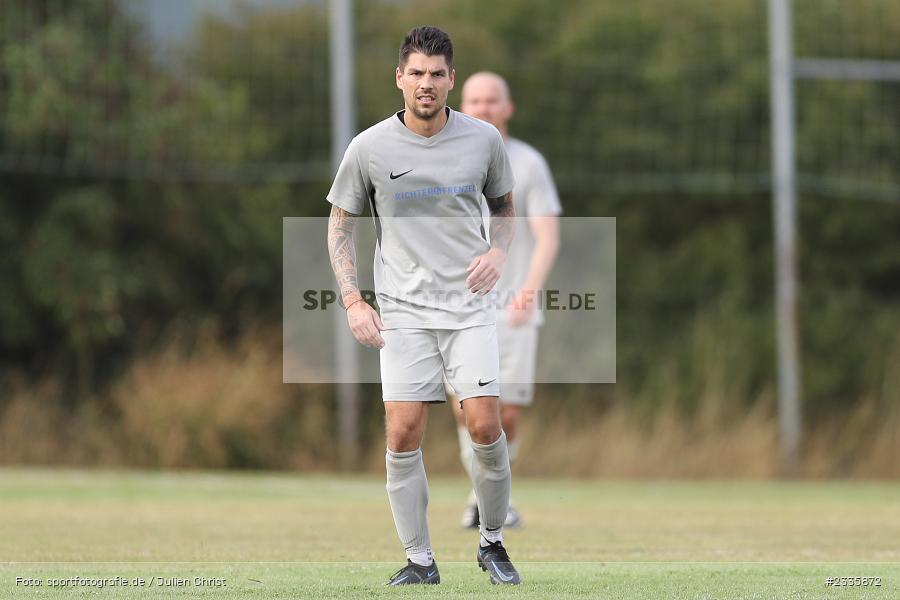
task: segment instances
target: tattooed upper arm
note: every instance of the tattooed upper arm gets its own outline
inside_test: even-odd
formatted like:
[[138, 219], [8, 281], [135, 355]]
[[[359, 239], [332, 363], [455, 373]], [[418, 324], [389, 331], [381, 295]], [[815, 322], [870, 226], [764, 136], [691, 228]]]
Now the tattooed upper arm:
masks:
[[501, 197], [493, 198], [486, 198], [487, 204], [489, 208], [491, 215], [506, 216], [514, 216], [514, 206], [512, 200], [512, 192], [509, 192]]
[[341, 297], [346, 307], [348, 297], [354, 297], [359, 294], [357, 279], [355, 246], [353, 234], [358, 216], [351, 213], [337, 206], [332, 206], [328, 224], [328, 246], [330, 259], [335, 276], [340, 289]]

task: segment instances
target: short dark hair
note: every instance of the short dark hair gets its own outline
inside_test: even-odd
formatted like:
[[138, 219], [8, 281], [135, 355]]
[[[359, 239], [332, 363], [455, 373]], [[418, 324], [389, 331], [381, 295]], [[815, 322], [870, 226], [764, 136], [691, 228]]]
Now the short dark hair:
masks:
[[438, 27], [420, 26], [412, 29], [407, 33], [399, 52], [399, 68], [403, 69], [410, 54], [418, 52], [427, 56], [444, 56], [450, 69], [453, 65], [453, 45], [449, 35]]

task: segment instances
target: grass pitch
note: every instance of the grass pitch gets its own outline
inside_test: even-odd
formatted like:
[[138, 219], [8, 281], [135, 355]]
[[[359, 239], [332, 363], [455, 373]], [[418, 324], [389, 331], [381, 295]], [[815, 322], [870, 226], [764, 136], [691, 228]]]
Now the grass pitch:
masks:
[[[506, 544], [525, 582], [517, 588], [494, 588], [473, 561], [478, 534], [456, 526], [467, 490], [464, 479], [431, 479], [431, 535], [442, 577], [442, 585], [391, 590], [382, 584], [404, 562], [381, 478], [219, 473], [157, 473], [0, 469], [0, 598], [376, 598], [413, 597], [473, 599], [487, 597], [546, 598], [803, 599], [900, 598], [900, 484], [857, 482], [719, 482], [514, 480], [513, 499], [527, 520], [525, 529], [507, 532]], [[880, 577], [880, 586], [826, 586], [827, 578]]]

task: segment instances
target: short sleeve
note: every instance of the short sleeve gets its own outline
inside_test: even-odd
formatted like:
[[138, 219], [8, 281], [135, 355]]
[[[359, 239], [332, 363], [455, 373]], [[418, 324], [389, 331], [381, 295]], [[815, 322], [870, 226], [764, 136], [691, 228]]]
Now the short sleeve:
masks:
[[352, 140], [345, 152], [327, 197], [328, 202], [353, 214], [358, 215], [363, 213], [369, 197], [368, 161], [362, 150], [362, 144], [358, 137]]
[[528, 185], [524, 187], [525, 195], [524, 199], [527, 216], [547, 216], [558, 215], [562, 213], [562, 209], [557, 190], [547, 163], [541, 155], [535, 152], [535, 160], [529, 172]]
[[498, 131], [495, 130], [491, 142], [491, 158], [482, 194], [487, 198], [498, 198], [512, 191], [515, 182], [511, 165], [503, 140]]

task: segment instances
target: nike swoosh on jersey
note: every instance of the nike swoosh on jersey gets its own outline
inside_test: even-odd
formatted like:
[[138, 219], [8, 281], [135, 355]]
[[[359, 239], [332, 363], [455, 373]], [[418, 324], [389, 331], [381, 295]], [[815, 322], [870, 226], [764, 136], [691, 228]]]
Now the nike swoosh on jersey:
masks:
[[404, 172], [395, 175], [392, 170], [389, 176], [391, 180], [393, 180], [403, 176], [403, 175], [407, 174], [413, 170], [414, 169], [411, 169]]
[[495, 381], [496, 379], [497, 378], [484, 382], [482, 382], [480, 378], [478, 381], [478, 385], [481, 387], [485, 386]]

